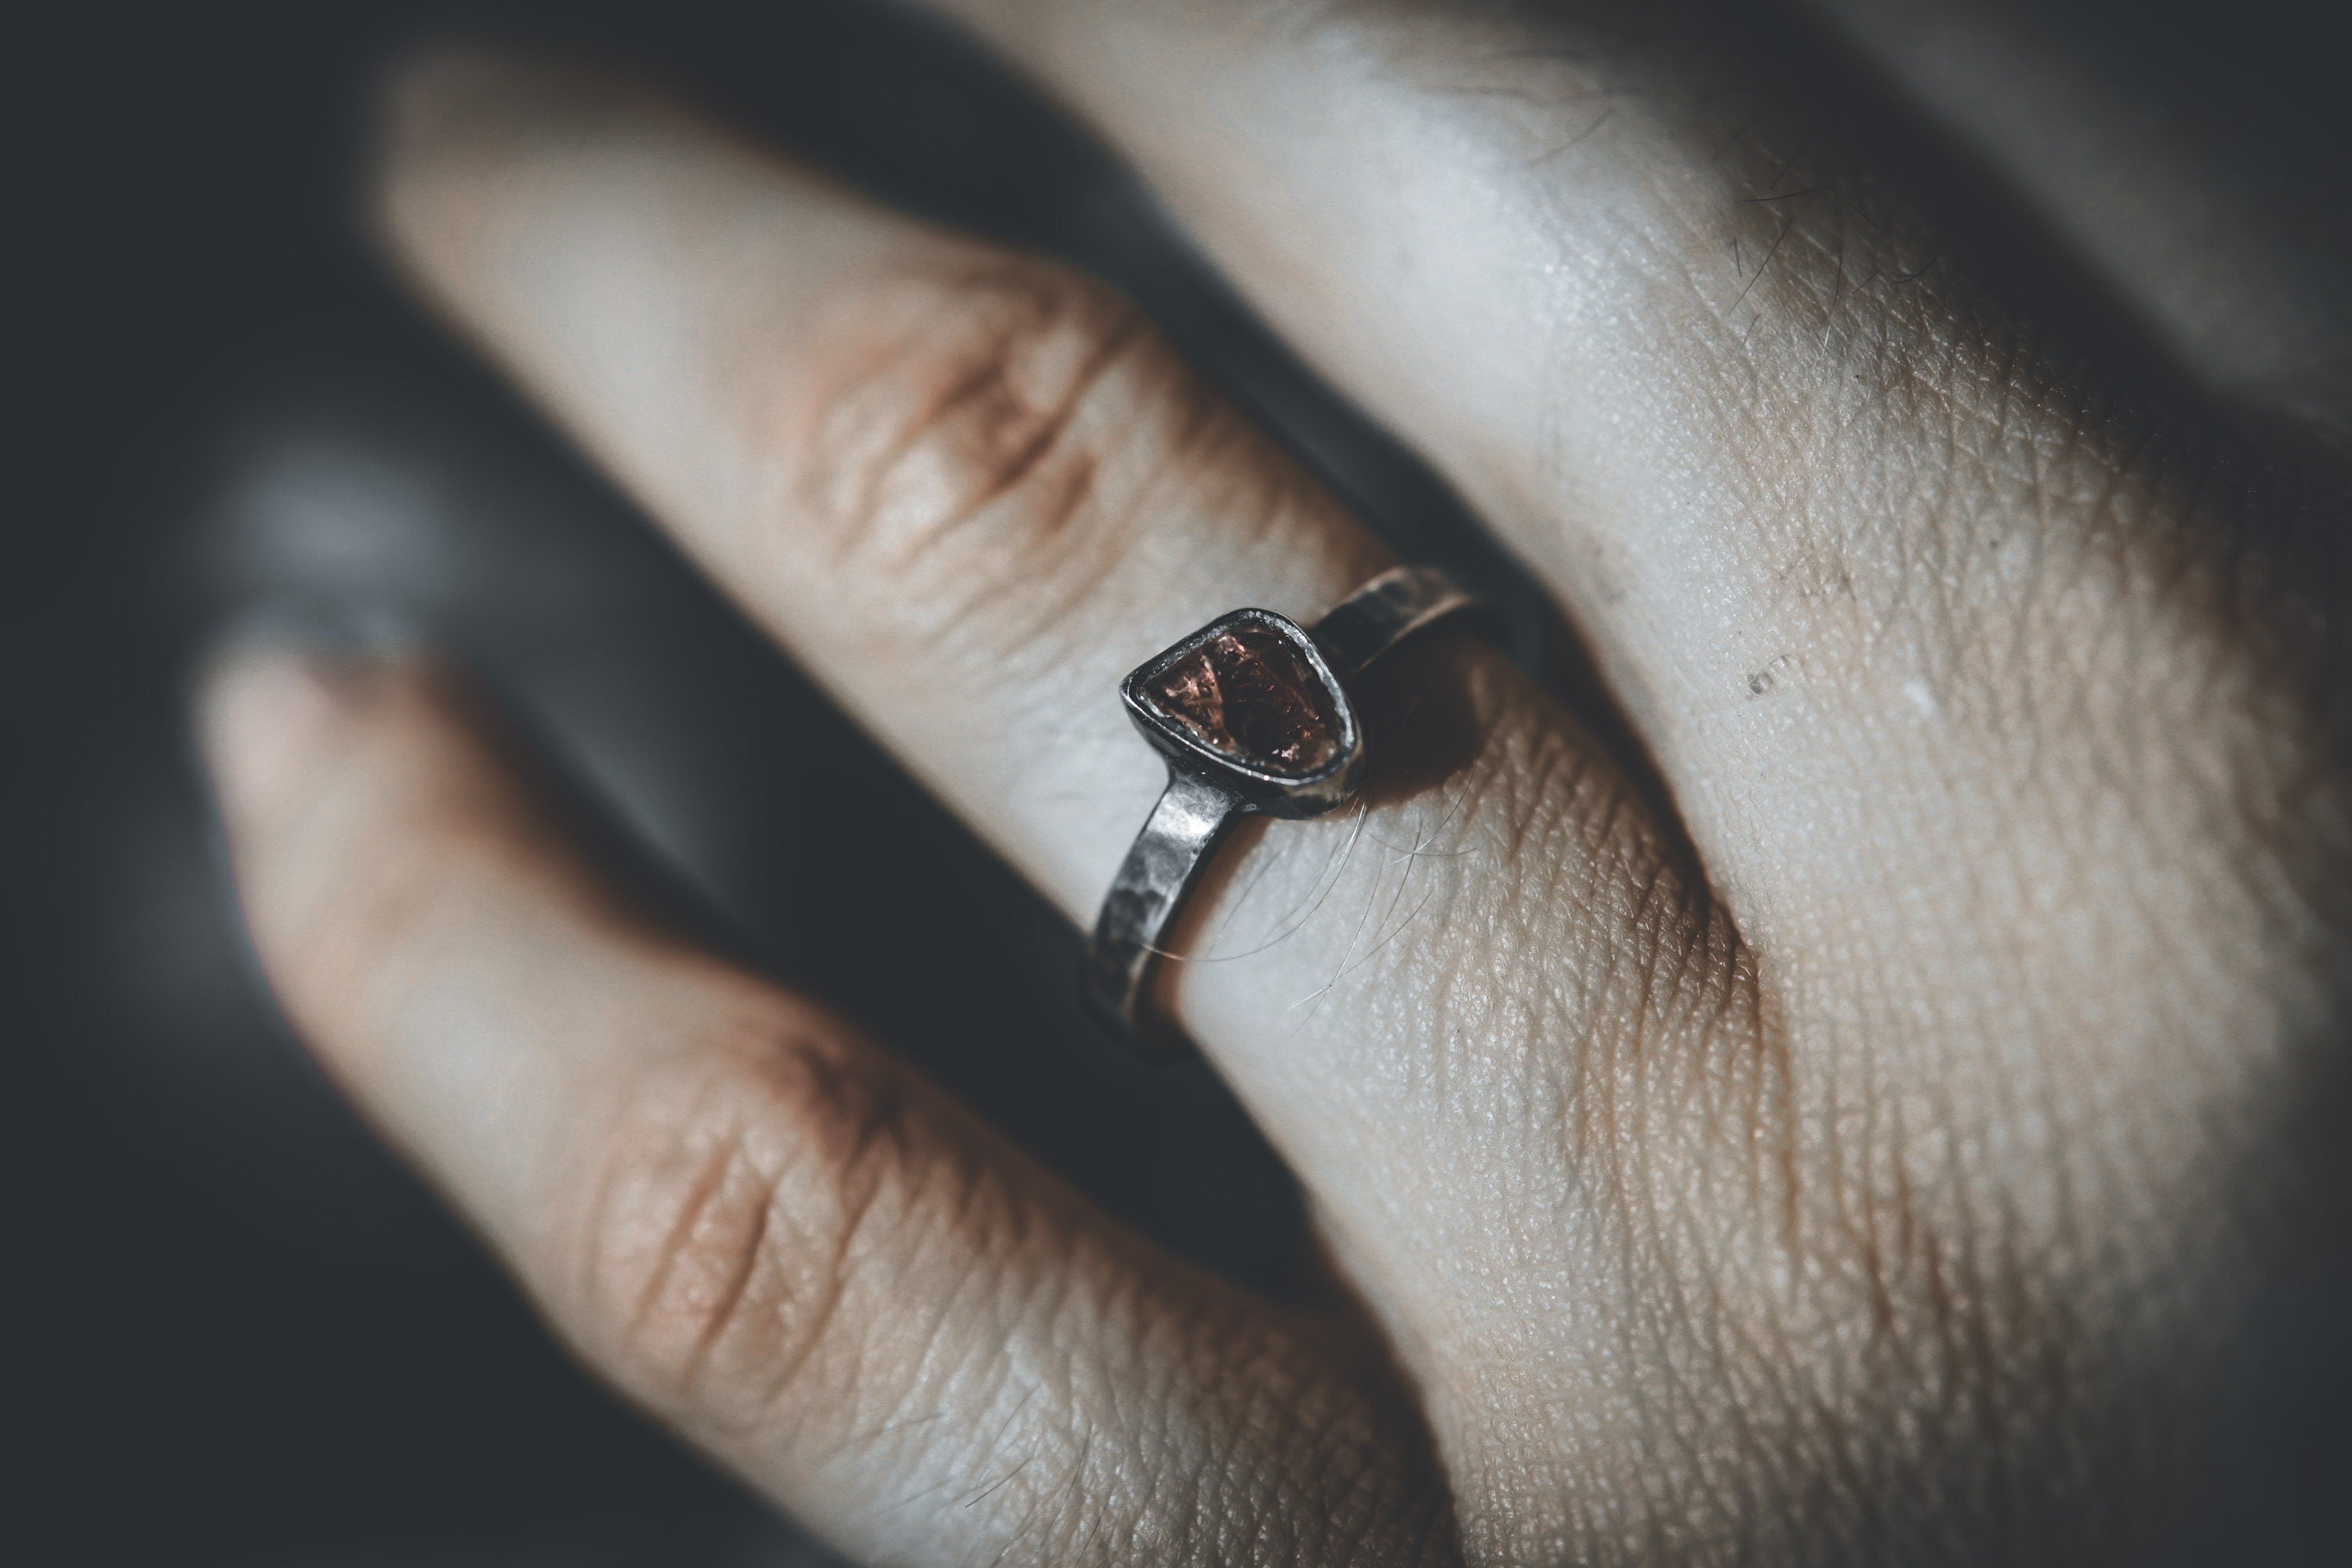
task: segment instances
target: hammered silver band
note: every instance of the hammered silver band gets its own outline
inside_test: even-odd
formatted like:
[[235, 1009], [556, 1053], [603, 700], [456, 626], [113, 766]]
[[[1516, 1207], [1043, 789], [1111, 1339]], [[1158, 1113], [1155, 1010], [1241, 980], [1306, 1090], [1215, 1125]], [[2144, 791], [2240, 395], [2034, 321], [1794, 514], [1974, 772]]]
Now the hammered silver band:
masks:
[[[1147, 1005], [1151, 976], [1167, 933], [1220, 843], [1248, 813], [1305, 817], [1335, 809], [1354, 795], [1362, 757], [1344, 758], [1310, 778], [1292, 783], [1212, 753], [1148, 719], [1133, 692], [1139, 679], [1170, 658], [1240, 616], [1279, 626], [1310, 639], [1309, 659], [1337, 688], [1333, 697], [1345, 735], [1361, 752], [1347, 684], [1413, 633], [1480, 602], [1441, 567], [1403, 564], [1374, 577], [1305, 631], [1265, 611], [1234, 612], [1137, 671], [1121, 689], [1139, 728], [1169, 761], [1169, 783], [1118, 869], [1100, 910], [1079, 973], [1080, 997], [1093, 1017], [1144, 1055], [1162, 1058], [1187, 1049], [1181, 1036]], [[1347, 781], [1334, 790], [1328, 777]]]

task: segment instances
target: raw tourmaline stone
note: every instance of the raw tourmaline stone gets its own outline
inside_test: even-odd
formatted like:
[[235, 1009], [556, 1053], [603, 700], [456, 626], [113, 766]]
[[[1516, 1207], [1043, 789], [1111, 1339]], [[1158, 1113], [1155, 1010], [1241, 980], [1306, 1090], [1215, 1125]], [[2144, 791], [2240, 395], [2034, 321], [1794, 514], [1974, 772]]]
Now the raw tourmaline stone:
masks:
[[1343, 736], [1332, 697], [1307, 661], [1277, 632], [1244, 623], [1220, 632], [1141, 684], [1141, 695], [1165, 717], [1213, 752], [1262, 772], [1303, 779], [1323, 770], [1339, 756]]

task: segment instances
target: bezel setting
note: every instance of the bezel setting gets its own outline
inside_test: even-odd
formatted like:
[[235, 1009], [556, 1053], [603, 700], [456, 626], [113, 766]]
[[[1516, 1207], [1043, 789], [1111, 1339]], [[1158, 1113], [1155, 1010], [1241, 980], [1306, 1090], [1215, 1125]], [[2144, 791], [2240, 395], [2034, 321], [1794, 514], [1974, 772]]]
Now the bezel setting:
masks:
[[[1254, 809], [1277, 817], [1304, 818], [1328, 814], [1351, 799], [1360, 785], [1364, 767], [1362, 731], [1349, 695], [1309, 632], [1290, 618], [1264, 609], [1243, 608], [1219, 617], [1138, 667], [1120, 683], [1120, 697], [1136, 728], [1172, 767], [1224, 789]], [[1305, 773], [1262, 768], [1209, 745], [1160, 707], [1149, 689], [1161, 676], [1223, 636], [1244, 626], [1273, 634], [1306, 665], [1329, 704], [1337, 753], [1320, 767]]]

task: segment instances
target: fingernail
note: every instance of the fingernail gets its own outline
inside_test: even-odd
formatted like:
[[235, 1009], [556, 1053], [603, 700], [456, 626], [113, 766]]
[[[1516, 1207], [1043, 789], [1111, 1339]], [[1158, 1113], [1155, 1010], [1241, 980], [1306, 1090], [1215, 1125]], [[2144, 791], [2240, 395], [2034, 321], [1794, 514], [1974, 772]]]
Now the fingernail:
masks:
[[391, 147], [410, 153], [445, 139], [453, 122], [478, 117], [499, 101], [500, 85], [511, 75], [508, 63], [470, 40], [434, 40], [394, 58], [382, 71], [376, 86], [381, 134]]
[[414, 637], [386, 617], [326, 620], [278, 612], [249, 616], [218, 638], [197, 669], [194, 704], [196, 738], [226, 805], [239, 812], [266, 809], [299, 784], [376, 669], [415, 647]]
[[313, 765], [346, 702], [345, 681], [322, 668], [323, 656], [286, 647], [247, 645], [218, 654], [202, 676], [197, 693], [196, 726], [202, 749], [226, 805], [239, 814], [263, 809], [284, 796]]
[[426, 169], [451, 158], [474, 159], [502, 145], [609, 119], [614, 104], [633, 95], [630, 89], [576, 64], [463, 37], [428, 41], [393, 58], [380, 75], [376, 89], [378, 152], [387, 165]]

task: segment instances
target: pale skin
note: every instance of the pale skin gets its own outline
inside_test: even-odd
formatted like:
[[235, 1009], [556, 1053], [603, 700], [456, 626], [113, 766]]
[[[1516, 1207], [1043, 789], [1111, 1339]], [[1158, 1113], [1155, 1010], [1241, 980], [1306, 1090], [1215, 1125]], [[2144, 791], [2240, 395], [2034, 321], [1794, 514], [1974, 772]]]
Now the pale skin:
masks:
[[[1201, 894], [1162, 998], [1299, 1177], [1335, 1280], [1327, 1307], [1279, 1310], [1124, 1232], [824, 1007], [667, 937], [597, 887], [439, 669], [248, 648], [215, 670], [201, 715], [257, 950], [292, 1018], [341, 1081], [507, 1258], [558, 1332], [626, 1394], [855, 1557], [916, 1563], [1682, 1563], [2137, 1558], [2160, 1535], [2264, 1281], [2336, 1225], [2352, 842], [2340, 578], [2296, 541], [2343, 511], [2326, 468], [2226, 467], [2221, 439], [2116, 399], [1939, 257], [1936, 235], [1685, 38], [1610, 9], [967, 2], [952, 7], [1125, 150], [1250, 298], [1327, 375], [1431, 457], [1559, 602], [1643, 745], [1664, 795], [1475, 634], [1418, 643], [1366, 696], [1400, 759], [1357, 811], [1241, 834]], [[1365, 529], [1097, 283], [892, 215], [648, 93], [553, 67], [467, 55], [414, 66], [389, 93], [373, 204], [385, 248], [425, 300], [507, 370], [781, 645], [1073, 921], [1086, 924], [1162, 776], [1109, 696], [1129, 667], [1236, 605], [1313, 617], [1390, 560]], [[2288, 397], [2241, 345], [2215, 379], [2319, 427], [2343, 413], [2298, 360]]]

